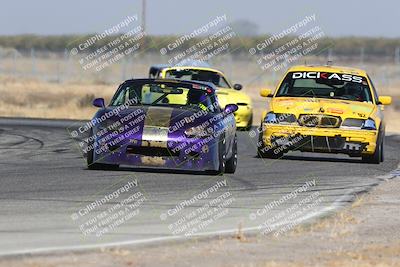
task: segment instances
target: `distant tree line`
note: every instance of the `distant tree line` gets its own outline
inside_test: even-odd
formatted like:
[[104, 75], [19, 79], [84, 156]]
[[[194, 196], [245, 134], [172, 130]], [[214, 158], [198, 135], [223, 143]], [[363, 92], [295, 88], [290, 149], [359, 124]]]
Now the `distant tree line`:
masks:
[[[386, 38], [352, 37], [343, 37], [337, 38], [325, 37], [317, 41], [319, 46], [324, 50], [318, 49], [315, 52], [327, 54], [330, 47], [335, 55], [352, 56], [360, 55], [360, 51], [366, 55], [375, 56], [394, 56], [396, 52], [400, 50], [400, 39]], [[15, 36], [0, 36], [0, 47], [7, 48], [14, 48], [21, 52], [27, 52], [33, 50], [47, 52], [60, 52], [69, 51], [94, 35], [66, 35], [50, 36], [28, 35], [17, 35]], [[235, 37], [229, 40], [230, 47], [233, 48], [230, 52], [235, 54], [248, 53], [249, 49], [255, 47], [270, 37], [266, 34], [265, 36], [249, 37]], [[142, 41], [147, 52], [152, 52], [159, 53], [160, 49], [177, 40], [180, 36], [146, 36]], [[107, 36], [91, 45], [86, 51], [88, 52], [93, 51], [103, 46], [116, 39], [119, 36]], [[177, 47], [174, 52], [184, 51], [202, 40], [202, 38], [193, 38], [184, 42]], [[295, 37], [286, 37], [274, 42], [268, 46], [268, 50], [273, 50], [285, 44]]]

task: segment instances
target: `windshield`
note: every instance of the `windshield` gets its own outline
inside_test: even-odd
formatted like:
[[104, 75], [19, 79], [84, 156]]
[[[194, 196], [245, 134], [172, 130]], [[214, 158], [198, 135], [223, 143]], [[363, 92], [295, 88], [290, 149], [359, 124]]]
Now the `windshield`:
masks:
[[216, 72], [203, 70], [187, 69], [174, 69], [166, 71], [166, 73], [165, 78], [170, 79], [175, 79], [190, 80], [201, 81], [210, 82], [217, 86], [217, 87], [230, 88], [229, 84], [228, 83], [225, 78], [218, 73]]
[[288, 73], [277, 92], [276, 97], [305, 97], [328, 98], [365, 102], [373, 102], [370, 88], [365, 77], [357, 76], [349, 74], [322, 72], [292, 72]]
[[200, 109], [215, 113], [216, 100], [213, 91], [205, 86], [194, 84], [166, 83], [157, 82], [151, 83], [146, 83], [134, 82], [132, 83], [126, 83], [121, 86], [111, 101], [111, 106], [118, 106], [126, 104], [133, 106], [139, 105], [158, 106], [167, 106], [192, 109]]

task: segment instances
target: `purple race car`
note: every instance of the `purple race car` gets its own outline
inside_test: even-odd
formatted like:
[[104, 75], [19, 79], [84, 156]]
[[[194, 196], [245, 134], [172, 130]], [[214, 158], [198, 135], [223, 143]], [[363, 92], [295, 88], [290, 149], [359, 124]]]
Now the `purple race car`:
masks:
[[98, 98], [93, 101], [93, 105], [100, 108], [91, 121], [87, 123], [87, 128], [90, 133], [87, 139], [87, 163], [89, 169], [98, 169], [115, 168], [121, 165], [126, 165], [138, 167], [151, 167], [169, 169], [205, 171], [217, 174], [235, 172], [237, 163], [237, 147], [236, 126], [233, 113], [238, 109], [237, 105], [229, 104], [223, 110], [219, 107], [214, 85], [202, 82], [173, 80], [136, 79], [126, 81], [120, 85], [109, 106], [105, 106], [104, 99]]

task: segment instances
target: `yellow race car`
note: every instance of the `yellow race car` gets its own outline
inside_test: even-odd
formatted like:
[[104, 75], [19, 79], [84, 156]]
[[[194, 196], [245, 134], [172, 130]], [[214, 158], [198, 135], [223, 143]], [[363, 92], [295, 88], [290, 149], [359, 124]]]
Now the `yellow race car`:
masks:
[[240, 108], [234, 113], [236, 122], [237, 128], [247, 130], [251, 128], [253, 122], [252, 105], [250, 97], [245, 93], [240, 91], [243, 85], [237, 84], [232, 85], [222, 72], [205, 65], [201, 66], [179, 66], [155, 65], [150, 68], [149, 75], [150, 78], [158, 78], [192, 80], [211, 82], [217, 87], [217, 95], [219, 103], [222, 109], [228, 104], [235, 104]]
[[296, 66], [289, 69], [274, 93], [268, 89], [261, 90], [260, 95], [264, 97], [271, 97], [269, 109], [263, 112], [259, 134], [258, 145], [258, 153], [260, 157], [278, 158], [288, 151], [295, 150], [306, 152], [344, 153], [352, 157], [361, 157], [364, 162], [379, 164], [384, 159], [383, 146], [385, 134], [385, 127], [383, 119], [383, 105], [391, 105], [391, 96], [379, 96], [369, 76], [364, 70], [326, 65], [327, 66]]

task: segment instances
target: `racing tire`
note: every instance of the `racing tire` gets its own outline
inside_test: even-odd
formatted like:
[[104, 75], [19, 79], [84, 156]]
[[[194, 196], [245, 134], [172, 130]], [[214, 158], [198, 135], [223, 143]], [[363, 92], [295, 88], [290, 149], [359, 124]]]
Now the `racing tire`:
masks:
[[246, 127], [243, 129], [246, 131], [250, 131], [252, 127], [253, 121], [253, 115], [251, 115], [251, 116]]
[[237, 137], [235, 134], [234, 141], [232, 148], [232, 155], [229, 160], [226, 161], [225, 168], [225, 173], [235, 173], [237, 165]]
[[223, 174], [225, 171], [226, 164], [225, 145], [225, 139], [223, 136], [220, 141], [218, 143], [218, 168], [219, 169], [206, 172], [212, 175], [223, 175]]
[[377, 164], [378, 164], [384, 161], [384, 147], [383, 145], [384, 135], [380, 138], [378, 138], [379, 145], [378, 143], [373, 154], [372, 155], [368, 155], [362, 156], [362, 161], [366, 163]]
[[[283, 152], [277, 154], [273, 151], [270, 149], [268, 149], [263, 145], [263, 141], [262, 137], [263, 133], [260, 129], [259, 131], [259, 136], [257, 146], [257, 151], [258, 157], [263, 158], [277, 159], [282, 157], [284, 153], [281, 153]], [[262, 127], [261, 125], [259, 129], [263, 128]]]
[[285, 154], [281, 152], [282, 153], [273, 153], [275, 152], [268, 150], [269, 151], [265, 151], [264, 147], [262, 147], [258, 149], [258, 153], [259, 157], [264, 158], [274, 159], [278, 159], [282, 157]]

